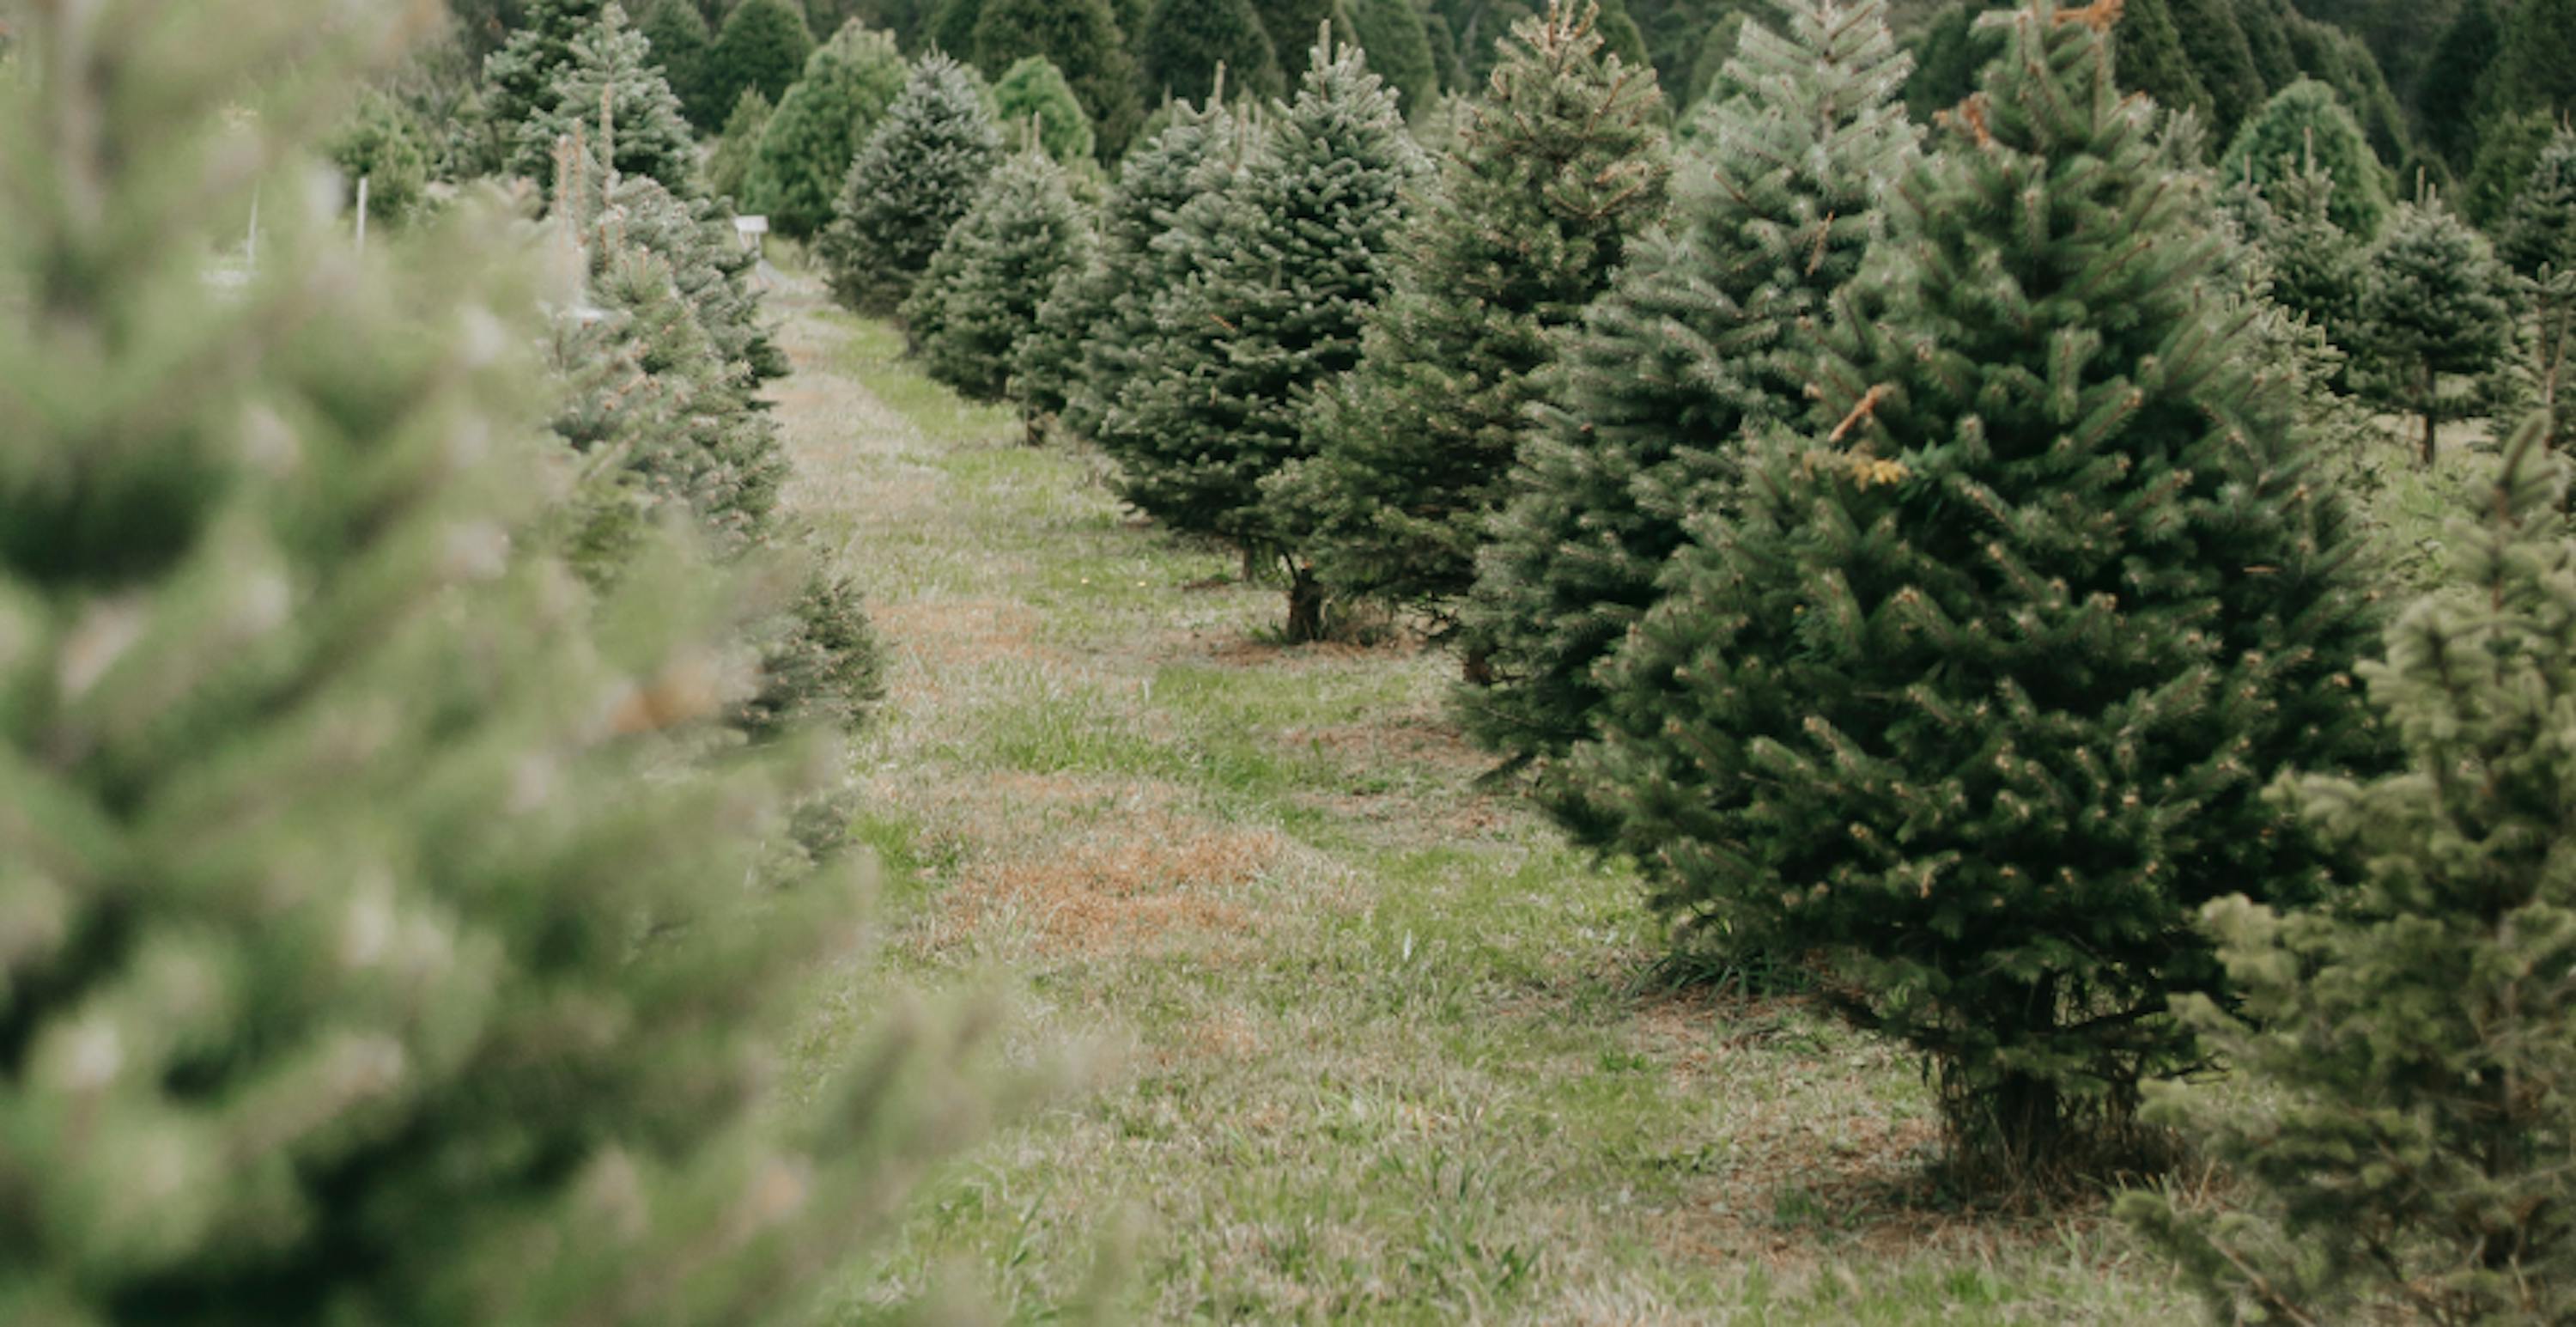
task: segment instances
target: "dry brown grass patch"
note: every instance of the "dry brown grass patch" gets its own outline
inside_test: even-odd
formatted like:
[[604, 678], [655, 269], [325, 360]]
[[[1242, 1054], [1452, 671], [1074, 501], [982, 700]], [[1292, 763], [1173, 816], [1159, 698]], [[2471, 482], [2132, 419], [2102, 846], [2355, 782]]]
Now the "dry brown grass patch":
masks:
[[970, 864], [949, 894], [934, 946], [957, 943], [1008, 914], [1030, 928], [1048, 952], [1091, 955], [1161, 951], [1235, 942], [1258, 928], [1253, 910], [1236, 896], [1286, 858], [1291, 844], [1276, 831], [1222, 828], [1184, 816], [1162, 815], [1121, 822], [1064, 843], [1038, 845], [1011, 856]]

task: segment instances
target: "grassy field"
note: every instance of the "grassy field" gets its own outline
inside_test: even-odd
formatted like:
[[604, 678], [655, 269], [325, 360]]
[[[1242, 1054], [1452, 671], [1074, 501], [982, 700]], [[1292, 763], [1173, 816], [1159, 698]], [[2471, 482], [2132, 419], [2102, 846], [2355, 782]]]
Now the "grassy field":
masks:
[[[1013, 993], [1011, 1046], [1031, 1061], [1076, 1046], [1069, 1090], [942, 1173], [886, 1258], [855, 1269], [832, 1314], [857, 1323], [940, 1286], [1023, 1322], [1070, 1316], [1087, 1304], [1108, 1320], [1661, 1322], [2173, 1322], [2191, 1309], [2096, 1204], [2014, 1220], [1958, 1212], [1916, 1181], [1935, 1126], [1916, 1064], [1788, 1004], [1646, 989], [1657, 946], [1632, 882], [1573, 853], [1525, 807], [1472, 786], [1485, 765], [1443, 721], [1444, 660], [1406, 648], [1275, 648], [1276, 593], [1229, 583], [1230, 556], [1181, 544], [1123, 517], [1093, 456], [1024, 447], [1006, 414], [962, 406], [903, 362], [894, 334], [790, 296], [787, 340], [801, 367], [780, 395], [800, 474], [791, 496], [868, 586], [893, 659], [888, 711], [861, 753], [871, 809], [859, 830], [892, 868], [892, 946], [902, 978], [929, 987], [1001, 982]], [[809, 1074], [834, 1062], [873, 989], [852, 978], [826, 997], [799, 1056]], [[1087, 1298], [1104, 1263], [1117, 1273], [1105, 1305]]]

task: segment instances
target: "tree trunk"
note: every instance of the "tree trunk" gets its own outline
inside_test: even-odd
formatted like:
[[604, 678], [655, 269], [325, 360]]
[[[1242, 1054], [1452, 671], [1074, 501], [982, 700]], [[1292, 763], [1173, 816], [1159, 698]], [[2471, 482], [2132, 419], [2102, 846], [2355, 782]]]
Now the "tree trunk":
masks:
[[1304, 644], [1322, 640], [1324, 631], [1325, 590], [1313, 576], [1311, 569], [1291, 559], [1288, 564], [1287, 615], [1284, 636], [1288, 644]]
[[1462, 680], [1468, 685], [1480, 688], [1491, 688], [1496, 682], [1490, 651], [1482, 645], [1471, 645], [1462, 652], [1461, 664]]
[[2420, 371], [2419, 389], [2422, 412], [2422, 426], [2419, 465], [2429, 470], [2435, 463], [2437, 435], [2437, 380], [2428, 362]]

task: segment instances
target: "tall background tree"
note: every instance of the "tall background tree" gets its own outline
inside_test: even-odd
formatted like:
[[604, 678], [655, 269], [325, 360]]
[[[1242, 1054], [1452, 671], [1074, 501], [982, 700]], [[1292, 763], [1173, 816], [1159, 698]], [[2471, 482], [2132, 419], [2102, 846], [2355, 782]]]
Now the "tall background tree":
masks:
[[2429, 467], [2435, 460], [2439, 424], [2476, 413], [2481, 406], [2474, 394], [2455, 388], [2450, 379], [2486, 371], [2503, 355], [2512, 334], [2504, 271], [2495, 261], [2490, 242], [2437, 202], [2405, 203], [2392, 215], [2386, 234], [2369, 255], [2356, 319], [2375, 397], [2419, 419], [2419, 463]]
[[2301, 78], [2270, 99], [2236, 131], [2219, 165], [2222, 179], [2266, 188], [2313, 165], [2333, 179], [2332, 216], [2336, 224], [2365, 243], [2375, 238], [2391, 202], [2391, 181], [2356, 122], [2331, 89], [2319, 81]]
[[1090, 119], [1100, 152], [1113, 159], [1125, 149], [1141, 118], [1134, 65], [1110, 0], [985, 0], [972, 32], [972, 59], [987, 77], [997, 77], [1030, 54], [1046, 57], [1070, 84]]
[[1166, 97], [1193, 102], [1205, 101], [1213, 89], [1218, 68], [1224, 69], [1229, 86], [1239, 94], [1257, 99], [1277, 96], [1285, 88], [1275, 51], [1251, 0], [1156, 0], [1137, 41], [1143, 98], [1151, 104]]
[[953, 227], [902, 311], [903, 321], [930, 375], [973, 400], [1000, 401], [1009, 389], [1015, 349], [1035, 333], [1040, 306], [1062, 276], [1089, 263], [1092, 239], [1087, 219], [1070, 194], [1063, 168], [1034, 144], [1013, 153], [988, 179], [973, 208]]
[[717, 130], [734, 105], [715, 102], [708, 83], [708, 63], [713, 42], [712, 30], [693, 0], [654, 0], [638, 12], [637, 25], [650, 44], [653, 61], [661, 70], [692, 126], [705, 131]]
[[1089, 162], [1095, 152], [1097, 141], [1090, 119], [1062, 73], [1043, 56], [1030, 55], [1013, 64], [994, 85], [992, 97], [995, 116], [1008, 140], [1016, 142], [1034, 131], [1040, 146], [1059, 163]]
[[542, 99], [547, 105], [520, 125], [509, 169], [552, 190], [556, 145], [583, 129], [594, 144], [603, 132], [613, 137], [613, 167], [620, 173], [650, 176], [681, 195], [699, 192], [695, 139], [678, 101], [652, 59], [648, 41], [627, 23], [622, 7], [611, 3], [594, 26], [571, 43], [568, 60], [558, 66]]
[[831, 221], [832, 208], [856, 154], [886, 114], [908, 78], [909, 68], [890, 34], [851, 23], [807, 56], [802, 73], [763, 127], [747, 180], [748, 205], [767, 214], [781, 233], [801, 238], [815, 234]]
[[706, 95], [714, 104], [731, 108], [744, 90], [757, 89], [774, 105], [781, 105], [790, 86], [798, 79], [815, 44], [801, 9], [791, 0], [742, 0], [726, 17], [708, 57], [704, 85]]
[[1347, 0], [1357, 40], [1367, 54], [1371, 68], [1398, 93], [1400, 108], [1409, 115], [1423, 109], [1438, 90], [1438, 74], [1422, 19], [1412, 0]]
[[943, 55], [933, 54], [919, 61], [889, 111], [855, 157], [830, 224], [816, 246], [834, 296], [850, 309], [871, 314], [892, 314], [908, 295], [954, 223], [968, 211], [1002, 153], [1002, 144], [971, 71]]

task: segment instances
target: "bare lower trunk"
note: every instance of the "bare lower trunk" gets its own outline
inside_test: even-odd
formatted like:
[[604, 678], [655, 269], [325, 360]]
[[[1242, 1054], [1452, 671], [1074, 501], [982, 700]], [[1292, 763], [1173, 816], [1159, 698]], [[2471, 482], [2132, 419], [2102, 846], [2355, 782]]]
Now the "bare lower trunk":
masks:
[[2431, 468], [2435, 462], [2437, 438], [2437, 401], [2435, 395], [2437, 383], [2431, 367], [2427, 365], [2420, 371], [2419, 386], [2423, 408], [2419, 463], [2423, 468]]
[[1495, 685], [1496, 679], [1490, 651], [1482, 645], [1470, 645], [1461, 653], [1461, 679], [1468, 685], [1480, 688], [1489, 688]]
[[1325, 590], [1313, 576], [1311, 569], [1291, 560], [1288, 565], [1287, 614], [1284, 637], [1288, 644], [1310, 643], [1323, 639], [1325, 625]]

